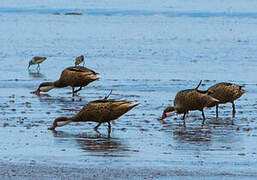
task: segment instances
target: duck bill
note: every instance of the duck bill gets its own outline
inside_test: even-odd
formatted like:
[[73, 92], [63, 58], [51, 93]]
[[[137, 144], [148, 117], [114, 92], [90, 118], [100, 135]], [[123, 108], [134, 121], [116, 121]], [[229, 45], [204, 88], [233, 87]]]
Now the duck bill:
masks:
[[165, 111], [160, 119], [160, 120], [164, 120], [163, 119], [167, 118], [167, 115]]
[[33, 94], [37, 94], [35, 95], [40, 96], [40, 89], [39, 88], [35, 91], [31, 92]]
[[49, 127], [48, 130], [55, 130], [56, 126], [52, 125], [54, 126]]

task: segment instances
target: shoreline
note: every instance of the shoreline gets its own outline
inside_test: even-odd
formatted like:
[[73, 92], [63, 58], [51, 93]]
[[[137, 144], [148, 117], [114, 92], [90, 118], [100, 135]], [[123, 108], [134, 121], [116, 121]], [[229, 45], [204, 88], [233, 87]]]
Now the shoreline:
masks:
[[18, 178], [43, 180], [44, 179], [75, 179], [116, 179], [114, 180], [123, 179], [170, 179], [172, 176], [172, 179], [179, 179], [183, 177], [183, 179], [199, 179], [210, 178], [231, 179], [235, 178], [246, 179], [256, 179], [257, 175], [249, 174], [240, 174], [240, 170], [237, 174], [208, 172], [205, 170], [199, 172], [192, 170], [193, 168], [189, 170], [177, 169], [173, 167], [160, 167], [156, 168], [150, 167], [127, 167], [122, 168], [108, 167], [90, 167], [84, 168], [60, 166], [55, 165], [51, 166], [39, 164], [11, 163], [4, 162], [0, 162], [0, 179], [16, 179]]

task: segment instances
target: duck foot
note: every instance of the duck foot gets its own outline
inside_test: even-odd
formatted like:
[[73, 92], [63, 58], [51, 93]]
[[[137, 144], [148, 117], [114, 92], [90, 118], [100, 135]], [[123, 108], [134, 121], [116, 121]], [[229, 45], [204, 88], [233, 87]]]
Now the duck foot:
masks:
[[100, 123], [96, 126], [94, 128], [95, 131], [98, 131], [98, 127], [103, 123], [99, 122]]

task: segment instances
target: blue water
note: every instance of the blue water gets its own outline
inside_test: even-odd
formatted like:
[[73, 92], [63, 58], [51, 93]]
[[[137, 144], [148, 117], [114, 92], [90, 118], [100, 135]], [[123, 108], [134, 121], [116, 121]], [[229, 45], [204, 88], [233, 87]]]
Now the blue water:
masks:
[[[0, 109], [0, 152], [0, 161], [11, 163], [27, 163], [33, 160], [39, 164], [73, 167], [96, 168], [107, 166], [136, 168], [140, 167], [164, 169], [179, 169], [181, 174], [188, 175], [212, 176], [217, 179], [223, 174], [229, 174], [233, 176], [256, 176], [257, 131], [256, 116], [257, 100], [256, 91], [257, 83], [256, 78], [257, 56], [256, 52], [257, 42], [257, 12], [238, 6], [228, 9], [230, 4], [217, 4], [214, 8], [195, 7], [175, 1], [174, 7], [168, 8], [169, 4], [148, 7], [144, 2], [136, 7], [117, 6], [94, 1], [92, 6], [77, 6], [76, 2], [56, 8], [50, 4], [43, 6], [30, 4], [26, 7], [11, 4], [0, 7]], [[215, 109], [206, 109], [205, 114], [207, 118], [205, 127], [201, 127], [201, 112], [191, 112], [187, 118], [188, 128], [183, 127], [180, 115], [169, 118], [165, 124], [157, 120], [166, 106], [172, 105], [177, 91], [193, 88], [203, 79], [202, 91], [215, 83], [226, 81], [243, 85], [250, 91], [236, 101], [237, 113], [236, 118], [231, 118], [231, 104], [222, 105], [220, 109], [220, 119], [215, 120]], [[106, 137], [107, 127], [102, 125], [100, 129], [101, 137], [93, 129], [94, 123], [71, 124], [59, 129], [57, 135], [47, 130], [55, 118], [61, 116], [71, 116], [78, 112], [86, 103], [103, 97], [112, 89], [113, 91], [111, 98], [140, 102], [141, 104], [113, 124], [113, 131], [110, 139]], [[57, 80], [63, 69], [74, 64], [74, 59], [81, 54], [85, 55], [86, 66], [100, 74], [102, 78], [83, 89], [76, 100], [71, 99], [71, 88], [56, 89], [39, 97], [29, 93], [36, 89], [41, 82]], [[41, 64], [39, 73], [34, 66], [27, 70], [28, 63], [33, 56], [46, 56], [47, 60]], [[64, 13], [80, 12], [82, 16], [64, 16]]]
[[75, 12], [81, 13], [85, 15], [102, 16], [154, 16], [159, 15], [173, 18], [176, 17], [185, 17], [206, 18], [217, 17], [238, 18], [257, 18], [257, 12], [211, 12], [205, 11], [207, 12], [201, 11], [171, 11], [173, 10], [167, 11], [143, 10], [132, 10], [126, 9], [122, 10], [118, 9], [44, 9], [36, 9], [14, 8], [0, 8], [0, 13], [9, 13], [20, 14], [24, 13], [33, 14], [54, 14], [59, 13], [61, 14]]

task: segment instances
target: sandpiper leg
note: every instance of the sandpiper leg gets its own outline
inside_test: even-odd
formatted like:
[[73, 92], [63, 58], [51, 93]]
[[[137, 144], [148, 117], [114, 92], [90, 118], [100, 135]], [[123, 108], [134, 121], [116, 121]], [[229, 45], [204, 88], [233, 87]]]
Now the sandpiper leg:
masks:
[[103, 123], [99, 122], [99, 124], [95, 127], [94, 128], [95, 131], [97, 131], [98, 127]]
[[108, 122], [108, 135], [110, 135], [111, 131], [111, 124], [112, 123]]
[[233, 116], [234, 118], [236, 113], [235, 106], [234, 102], [232, 102], [232, 103], [233, 112]]
[[205, 121], [205, 117], [204, 112], [202, 109], [202, 114], [203, 118], [202, 125], [203, 125]]
[[38, 64], [37, 69], [40, 70], [40, 64]]

